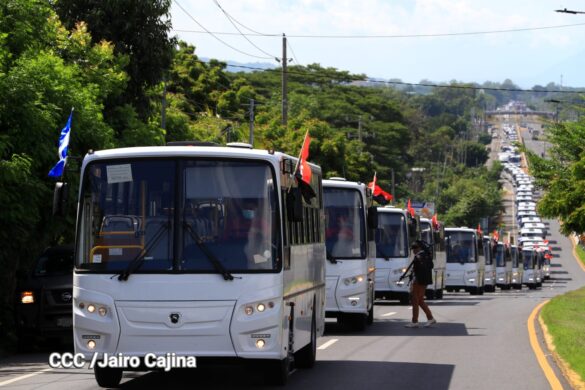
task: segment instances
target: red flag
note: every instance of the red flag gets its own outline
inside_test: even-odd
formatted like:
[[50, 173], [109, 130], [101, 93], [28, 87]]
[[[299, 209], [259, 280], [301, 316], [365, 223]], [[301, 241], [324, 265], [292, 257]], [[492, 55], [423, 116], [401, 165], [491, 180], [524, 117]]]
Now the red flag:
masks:
[[302, 147], [299, 161], [298, 165], [299, 167], [300, 178], [304, 183], [310, 184], [312, 174], [311, 169], [307, 161], [309, 154], [309, 147], [311, 139], [307, 130]]
[[493, 233], [493, 237], [495, 241], [499, 241], [499, 234], [496, 229], [495, 231], [494, 229]]
[[408, 199], [407, 208], [407, 210], [414, 219], [415, 216], [415, 211], [411, 206], [411, 201], [412, 200]]
[[373, 198], [379, 203], [383, 205], [385, 205], [389, 202], [393, 200], [393, 196], [385, 191], [381, 189], [381, 187], [376, 184], [377, 180], [377, 173], [375, 173], [373, 179], [373, 181], [368, 184], [368, 189], [369, 187], [372, 191]]
[[439, 226], [438, 220], [437, 218], [437, 214], [434, 214], [431, 219], [431, 223], [434, 230], [438, 230]]
[[482, 235], [483, 233], [482, 228], [481, 230], [481, 226], [478, 222], [478, 225], [477, 230], [478, 234]]

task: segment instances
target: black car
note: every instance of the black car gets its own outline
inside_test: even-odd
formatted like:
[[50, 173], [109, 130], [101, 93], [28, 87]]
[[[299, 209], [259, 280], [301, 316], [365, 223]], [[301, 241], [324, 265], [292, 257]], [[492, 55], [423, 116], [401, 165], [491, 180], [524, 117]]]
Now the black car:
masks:
[[73, 278], [72, 274], [73, 264], [73, 245], [48, 247], [34, 263], [32, 269], [27, 273], [25, 278], [18, 283], [15, 307], [17, 331], [19, 340], [19, 346], [23, 349], [27, 349], [34, 344], [40, 338], [44, 340], [58, 338], [68, 342], [72, 342], [72, 293]]

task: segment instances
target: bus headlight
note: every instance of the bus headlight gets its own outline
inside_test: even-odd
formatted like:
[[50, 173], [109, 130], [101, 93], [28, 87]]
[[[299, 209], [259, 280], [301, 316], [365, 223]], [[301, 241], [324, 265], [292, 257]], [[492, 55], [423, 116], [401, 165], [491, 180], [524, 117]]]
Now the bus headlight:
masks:
[[255, 313], [262, 313], [275, 307], [275, 305], [274, 301], [270, 301], [266, 302], [263, 302], [251, 303], [244, 306], [244, 313], [249, 316], [253, 315]]
[[349, 277], [344, 279], [343, 282], [346, 286], [349, 286], [351, 284], [355, 284], [363, 282], [365, 278], [364, 275], [357, 275], [359, 276]]

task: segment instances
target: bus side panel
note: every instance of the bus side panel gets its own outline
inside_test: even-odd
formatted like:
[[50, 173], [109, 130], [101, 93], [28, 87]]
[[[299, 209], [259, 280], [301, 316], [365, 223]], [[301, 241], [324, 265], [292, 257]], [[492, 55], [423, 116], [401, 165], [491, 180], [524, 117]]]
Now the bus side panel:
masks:
[[[318, 337], [323, 334], [325, 319], [324, 305], [325, 301], [325, 245], [321, 243], [306, 245], [296, 245], [291, 247], [291, 268], [284, 271], [284, 302], [285, 306], [284, 321], [288, 321], [288, 317], [291, 313], [291, 303], [293, 304], [294, 316], [294, 351], [298, 351], [310, 342], [312, 314], [315, 310], [316, 329]], [[282, 342], [288, 345], [288, 338]]]

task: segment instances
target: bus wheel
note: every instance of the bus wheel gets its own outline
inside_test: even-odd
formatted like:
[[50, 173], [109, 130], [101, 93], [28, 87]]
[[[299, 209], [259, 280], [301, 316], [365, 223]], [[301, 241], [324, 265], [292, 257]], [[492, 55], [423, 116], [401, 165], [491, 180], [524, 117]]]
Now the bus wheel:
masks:
[[295, 353], [295, 366], [299, 368], [311, 368], [314, 366], [316, 358], [316, 346], [317, 342], [316, 337], [316, 324], [315, 313], [313, 312], [312, 320], [311, 325], [311, 336], [310, 343]]
[[109, 388], [117, 388], [121, 382], [123, 371], [122, 369], [106, 367], [102, 368], [96, 365], [94, 368], [94, 373], [96, 381], [100, 387]]
[[436, 299], [441, 300], [439, 299], [443, 299], [443, 289], [440, 289], [436, 291]]
[[410, 304], [410, 297], [408, 296], [401, 296], [399, 300], [401, 305], [406, 305]]

